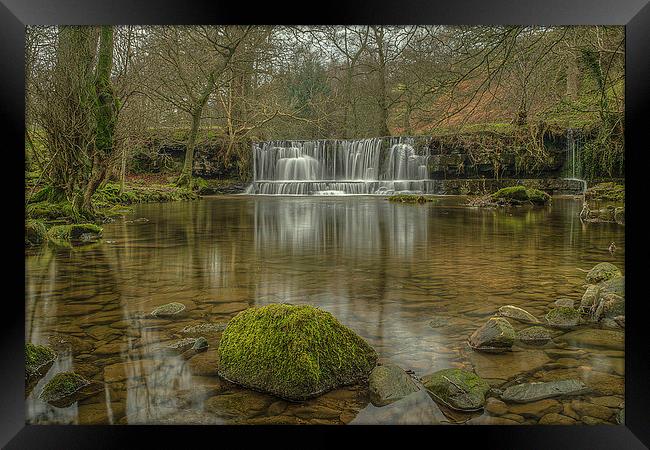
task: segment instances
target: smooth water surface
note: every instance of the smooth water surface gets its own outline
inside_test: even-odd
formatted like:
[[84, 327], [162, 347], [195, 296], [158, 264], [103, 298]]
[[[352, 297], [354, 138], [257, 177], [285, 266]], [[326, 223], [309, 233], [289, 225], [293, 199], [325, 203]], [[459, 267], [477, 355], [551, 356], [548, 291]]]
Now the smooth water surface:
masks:
[[[514, 347], [508, 355], [477, 354], [467, 347], [467, 337], [505, 304], [523, 307], [541, 320], [556, 299], [569, 297], [579, 303], [584, 291], [584, 270], [606, 260], [624, 269], [624, 227], [616, 224], [582, 224], [578, 217], [582, 204], [577, 198], [555, 198], [550, 208], [484, 209], [463, 207], [464, 197], [441, 197], [437, 202], [420, 205], [393, 204], [380, 197], [264, 197], [234, 196], [206, 198], [200, 201], [144, 205], [104, 226], [104, 241], [86, 248], [26, 251], [26, 340], [55, 346], [60, 358], [27, 399], [27, 420], [32, 423], [430, 423], [441, 422], [498, 423], [535, 423], [549, 411], [587, 422], [596, 414], [588, 405], [601, 406], [598, 419], [613, 423], [623, 400], [623, 332], [616, 340], [588, 339], [600, 330], [584, 326], [586, 339], [563, 339], [564, 331], [554, 330], [554, 341], [541, 348]], [[371, 405], [363, 385], [341, 389], [304, 403], [290, 403], [233, 386], [217, 379], [213, 362], [220, 333], [208, 334], [209, 350], [191, 357], [160, 352], [159, 348], [185, 337], [182, 328], [209, 321], [223, 324], [245, 307], [277, 302], [306, 303], [324, 308], [371, 343], [378, 351], [381, 363], [394, 363], [420, 377], [439, 369], [456, 366], [472, 369], [498, 387], [513, 382], [581, 378], [593, 392], [575, 399], [549, 400], [545, 405], [516, 405], [504, 412], [493, 408], [477, 415], [444, 414], [423, 392], [381, 409]], [[65, 408], [55, 408], [38, 400], [38, 394], [49, 377], [62, 370], [72, 370], [107, 384], [104, 392]], [[173, 320], [141, 318], [156, 306], [179, 301], [188, 307], [185, 317]], [[612, 241], [617, 245], [613, 255], [607, 250]], [[526, 326], [511, 321], [518, 330]]]

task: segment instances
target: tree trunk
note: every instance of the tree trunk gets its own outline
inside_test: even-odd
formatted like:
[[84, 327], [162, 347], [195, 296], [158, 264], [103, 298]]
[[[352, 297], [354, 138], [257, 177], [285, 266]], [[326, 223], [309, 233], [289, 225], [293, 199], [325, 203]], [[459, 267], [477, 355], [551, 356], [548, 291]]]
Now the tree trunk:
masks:
[[566, 95], [569, 100], [576, 101], [579, 89], [579, 79], [580, 73], [578, 65], [578, 61], [574, 53], [570, 52], [567, 60], [566, 75]]

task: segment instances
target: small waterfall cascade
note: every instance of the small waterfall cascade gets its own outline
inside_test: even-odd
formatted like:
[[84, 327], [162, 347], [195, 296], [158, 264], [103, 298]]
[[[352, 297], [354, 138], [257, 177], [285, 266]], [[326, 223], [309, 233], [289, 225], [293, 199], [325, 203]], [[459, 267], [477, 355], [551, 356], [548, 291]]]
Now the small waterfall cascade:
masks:
[[254, 180], [245, 193], [267, 195], [357, 195], [388, 194], [396, 192], [410, 192], [423, 193], [427, 192], [429, 150], [426, 145], [417, 146], [415, 138], [375, 138], [352, 140], [276, 141], [253, 143], [253, 151]]
[[583, 177], [581, 151], [580, 153], [581, 147], [579, 137], [573, 128], [567, 129], [566, 144], [566, 157], [564, 167], [564, 178], [571, 180], [581, 181], [583, 184], [583, 192], [586, 190], [587, 184]]

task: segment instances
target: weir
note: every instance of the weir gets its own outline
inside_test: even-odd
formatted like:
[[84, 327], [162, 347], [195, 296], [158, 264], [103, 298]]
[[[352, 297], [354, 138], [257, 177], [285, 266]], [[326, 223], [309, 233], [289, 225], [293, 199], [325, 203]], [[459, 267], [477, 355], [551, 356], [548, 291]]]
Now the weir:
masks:
[[252, 194], [275, 195], [334, 195], [387, 194], [399, 192], [426, 193], [429, 176], [428, 163], [430, 152], [428, 146], [419, 144], [416, 138], [408, 137], [390, 137], [353, 140], [273, 141], [253, 143], [253, 181], [245, 193]]

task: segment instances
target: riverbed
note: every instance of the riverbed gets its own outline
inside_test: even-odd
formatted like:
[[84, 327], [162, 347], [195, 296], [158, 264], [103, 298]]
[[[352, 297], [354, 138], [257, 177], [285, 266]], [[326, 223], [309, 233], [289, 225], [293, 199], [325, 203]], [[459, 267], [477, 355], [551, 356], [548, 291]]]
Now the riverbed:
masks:
[[[572, 331], [553, 331], [553, 341], [544, 347], [530, 348], [517, 345], [506, 356], [476, 353], [467, 346], [467, 337], [505, 304], [524, 308], [541, 320], [557, 299], [568, 298], [579, 302], [585, 289], [584, 272], [600, 262], [612, 262], [624, 272], [625, 242], [624, 225], [580, 222], [581, 199], [556, 197], [548, 208], [485, 209], [465, 207], [466, 197], [446, 196], [422, 205], [394, 204], [379, 196], [287, 197], [237, 195], [208, 197], [198, 201], [140, 205], [104, 227], [104, 239], [98, 244], [71, 249], [26, 249], [26, 340], [55, 346], [59, 359], [26, 399], [28, 423], [87, 424], [189, 423], [313, 423], [413, 423], [536, 424], [544, 415], [559, 414], [579, 423], [616, 423], [615, 416], [623, 405], [624, 366], [623, 331], [611, 331], [613, 339], [600, 339], [597, 326], [582, 326]], [[329, 311], [377, 349], [381, 363], [394, 363], [420, 377], [442, 368], [457, 367], [473, 370], [497, 389], [516, 382], [579, 378], [592, 389], [589, 393], [572, 398], [506, 406], [491, 400], [484, 411], [464, 415], [440, 409], [424, 392], [381, 409], [370, 404], [366, 386], [350, 386], [302, 403], [291, 403], [231, 385], [217, 378], [214, 361], [220, 332], [208, 333], [209, 350], [190, 358], [156, 351], [161, 347], [188, 336], [184, 328], [207, 322], [222, 325], [246, 307], [279, 302], [310, 304]], [[57, 372], [71, 370], [106, 384], [104, 391], [65, 408], [56, 408], [37, 399], [42, 386]], [[183, 302], [188, 313], [180, 319], [145, 319], [143, 315], [168, 302]], [[612, 253], [607, 249], [613, 241], [617, 249]]]

